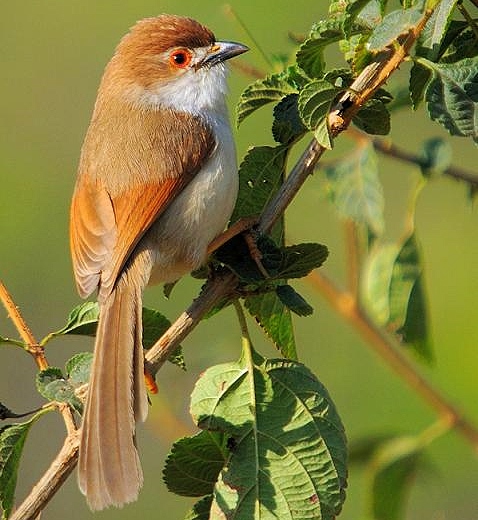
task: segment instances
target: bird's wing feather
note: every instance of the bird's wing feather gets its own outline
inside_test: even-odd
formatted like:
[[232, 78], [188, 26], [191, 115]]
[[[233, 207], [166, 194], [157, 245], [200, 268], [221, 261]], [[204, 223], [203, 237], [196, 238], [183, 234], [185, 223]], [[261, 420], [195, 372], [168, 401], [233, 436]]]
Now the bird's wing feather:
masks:
[[[115, 132], [105, 135], [121, 135], [118, 139], [106, 143], [90, 142], [88, 135], [101, 135], [97, 127], [93, 132], [91, 126], [100, 124], [93, 120], [83, 148], [79, 176], [71, 207], [70, 241], [76, 282], [80, 295], [86, 297], [99, 286], [103, 298], [111, 291], [121, 271], [140, 239], [196, 174], [213, 151], [215, 142], [211, 129], [199, 118], [183, 112], [172, 116], [170, 110], [148, 116], [143, 115], [139, 120], [136, 114], [130, 116], [127, 135], [118, 127]], [[119, 181], [117, 172], [120, 168], [123, 173]]]

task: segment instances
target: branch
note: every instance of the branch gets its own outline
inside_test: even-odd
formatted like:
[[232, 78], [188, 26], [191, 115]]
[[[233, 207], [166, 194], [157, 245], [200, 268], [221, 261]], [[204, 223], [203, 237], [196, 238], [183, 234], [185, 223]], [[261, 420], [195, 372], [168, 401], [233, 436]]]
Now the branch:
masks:
[[48, 363], [44, 355], [44, 350], [39, 345], [22, 316], [19, 309], [14, 302], [4, 283], [0, 279], [0, 298], [9, 316], [16, 328], [25, 345], [25, 349], [33, 356], [39, 369], [42, 370], [48, 367]]
[[[371, 140], [375, 149], [384, 154], [406, 162], [420, 166], [424, 165], [423, 160], [420, 156], [409, 152], [398, 147], [388, 140], [384, 139], [375, 138]], [[478, 189], [478, 176], [461, 168], [454, 166], [450, 166], [443, 170], [442, 173], [459, 181], [463, 181], [467, 183], [471, 189], [476, 190]]]
[[455, 407], [437, 390], [425, 379], [419, 374], [415, 368], [400, 351], [400, 346], [395, 339], [373, 323], [358, 303], [356, 297], [348, 291], [342, 291], [330, 280], [322, 274], [315, 271], [308, 276], [309, 282], [324, 296], [328, 303], [363, 336], [368, 344], [428, 405], [438, 413], [445, 423], [457, 430], [474, 448], [478, 453], [478, 429], [465, 418], [462, 412]]

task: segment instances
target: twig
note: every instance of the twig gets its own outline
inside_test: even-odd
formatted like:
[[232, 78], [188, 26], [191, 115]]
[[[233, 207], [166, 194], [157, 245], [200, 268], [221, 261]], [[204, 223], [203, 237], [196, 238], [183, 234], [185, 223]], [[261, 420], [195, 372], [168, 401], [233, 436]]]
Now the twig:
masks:
[[78, 456], [79, 440], [78, 431], [67, 436], [62, 448], [55, 459], [42, 477], [34, 487], [29, 495], [12, 515], [9, 520], [25, 520], [36, 519], [46, 505], [56, 493], [71, 473], [76, 465]]
[[[389, 140], [383, 139], [376, 138], [372, 139], [373, 146], [377, 151], [400, 160], [420, 166], [424, 165], [423, 158], [418, 155], [412, 153], [398, 147]], [[445, 168], [442, 173], [457, 180], [466, 182], [472, 189], [478, 189], [478, 175], [477, 175], [455, 166], [450, 166]]]
[[39, 345], [25, 321], [18, 308], [15, 304], [11, 296], [3, 282], [0, 279], [0, 299], [6, 309], [9, 316], [25, 344], [25, 348], [34, 358], [39, 369], [42, 370], [48, 367], [48, 363], [44, 355], [44, 350]]
[[454, 428], [471, 443], [474, 448], [478, 453], [478, 429], [469, 422], [460, 411], [447, 401], [445, 397], [420, 375], [415, 368], [400, 351], [397, 341], [372, 322], [366, 313], [359, 305], [355, 296], [347, 291], [342, 291], [330, 280], [320, 273], [314, 271], [306, 279], [324, 296], [328, 303], [364, 337], [367, 343], [425, 402], [439, 414], [443, 422]]

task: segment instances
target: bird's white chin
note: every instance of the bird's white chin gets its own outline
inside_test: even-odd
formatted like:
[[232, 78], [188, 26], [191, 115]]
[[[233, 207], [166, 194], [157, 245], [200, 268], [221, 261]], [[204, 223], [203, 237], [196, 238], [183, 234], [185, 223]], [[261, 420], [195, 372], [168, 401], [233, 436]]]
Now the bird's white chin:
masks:
[[179, 76], [166, 82], [163, 80], [146, 88], [135, 85], [129, 93], [135, 105], [139, 105], [140, 109], [172, 108], [176, 110], [180, 110], [197, 115], [212, 111], [225, 110], [225, 96], [227, 92], [227, 86], [226, 81], [228, 73], [227, 67], [223, 62], [210, 68], [206, 67], [197, 70], [189, 69]]

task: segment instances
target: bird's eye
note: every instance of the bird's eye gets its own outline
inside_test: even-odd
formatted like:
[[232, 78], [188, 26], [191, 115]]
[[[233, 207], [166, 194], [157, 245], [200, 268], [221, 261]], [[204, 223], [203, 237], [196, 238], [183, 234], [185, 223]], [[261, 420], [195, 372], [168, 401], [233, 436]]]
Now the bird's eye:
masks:
[[192, 58], [191, 52], [186, 49], [178, 49], [171, 52], [169, 59], [171, 65], [176, 68], [184, 68], [188, 66]]

